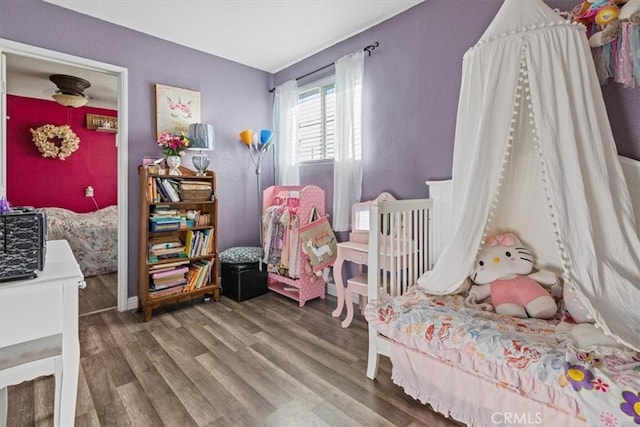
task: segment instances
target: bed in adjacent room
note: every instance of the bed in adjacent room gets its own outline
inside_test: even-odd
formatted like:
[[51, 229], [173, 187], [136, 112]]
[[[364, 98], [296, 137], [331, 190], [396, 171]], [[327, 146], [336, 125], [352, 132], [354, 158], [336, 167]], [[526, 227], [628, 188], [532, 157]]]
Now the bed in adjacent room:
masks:
[[64, 239], [68, 241], [85, 277], [105, 274], [117, 271], [118, 259], [117, 255], [118, 213], [118, 207], [114, 205], [87, 213], [78, 213], [64, 208], [46, 208], [47, 222], [47, 240], [53, 240]]

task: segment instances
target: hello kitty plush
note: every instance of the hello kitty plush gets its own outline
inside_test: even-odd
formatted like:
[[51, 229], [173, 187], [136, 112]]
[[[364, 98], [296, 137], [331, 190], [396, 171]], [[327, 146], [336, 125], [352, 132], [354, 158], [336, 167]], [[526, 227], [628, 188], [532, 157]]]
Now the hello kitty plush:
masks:
[[[522, 318], [531, 317], [547, 319], [554, 316], [557, 310], [557, 306], [550, 294], [539, 284], [554, 285], [557, 279], [555, 274], [544, 269], [530, 275], [533, 267], [533, 259], [530, 252], [526, 249], [515, 235], [509, 234], [488, 237], [485, 241], [485, 245], [478, 255], [476, 265], [470, 277], [473, 282], [482, 286], [472, 286], [466, 299], [467, 305], [476, 306], [480, 305], [485, 309], [495, 309], [496, 313]], [[477, 303], [491, 296], [491, 305]]]

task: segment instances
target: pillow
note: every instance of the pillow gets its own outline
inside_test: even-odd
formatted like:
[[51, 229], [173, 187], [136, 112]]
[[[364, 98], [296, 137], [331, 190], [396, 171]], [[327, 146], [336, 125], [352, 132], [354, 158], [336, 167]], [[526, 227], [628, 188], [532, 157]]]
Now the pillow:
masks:
[[626, 347], [613, 338], [607, 335], [600, 329], [594, 325], [585, 323], [574, 326], [571, 331], [571, 336], [574, 341], [575, 347], [579, 350], [587, 351], [601, 349], [602, 347], [611, 349], [612, 348], [626, 350]]
[[587, 308], [580, 302], [574, 286], [572, 283], [565, 283], [563, 287], [563, 298], [566, 309], [576, 323], [594, 323], [593, 319], [589, 313]]
[[262, 257], [262, 248], [258, 247], [235, 247], [227, 249], [220, 254], [220, 261], [223, 263], [234, 264], [238, 264], [255, 263], [260, 261]]

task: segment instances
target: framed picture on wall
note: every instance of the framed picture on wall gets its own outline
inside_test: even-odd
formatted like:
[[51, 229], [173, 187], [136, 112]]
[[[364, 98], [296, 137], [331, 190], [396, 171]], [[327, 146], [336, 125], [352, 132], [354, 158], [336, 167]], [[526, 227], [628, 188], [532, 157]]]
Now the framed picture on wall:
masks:
[[186, 133], [189, 124], [201, 122], [201, 96], [200, 92], [159, 84], [155, 84], [156, 100], [156, 131], [158, 136], [165, 131], [174, 134]]

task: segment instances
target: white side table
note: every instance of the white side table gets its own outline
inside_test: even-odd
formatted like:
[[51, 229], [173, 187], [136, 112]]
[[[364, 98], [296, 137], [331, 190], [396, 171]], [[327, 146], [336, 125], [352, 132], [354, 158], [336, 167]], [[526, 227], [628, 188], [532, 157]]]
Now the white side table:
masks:
[[84, 287], [84, 279], [80, 269], [66, 240], [48, 241], [44, 271], [35, 279], [5, 282], [0, 283], [0, 426], [6, 425], [7, 409], [7, 386], [21, 383], [40, 376], [53, 374], [55, 378], [54, 426], [74, 426], [79, 367], [78, 301], [78, 287]]

